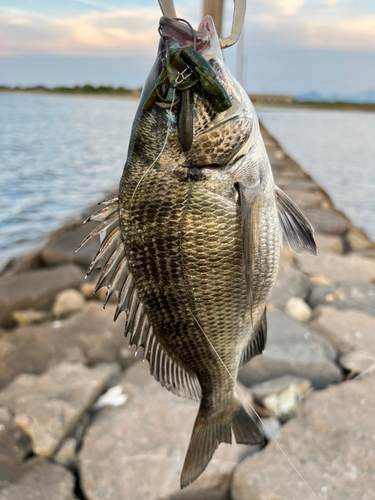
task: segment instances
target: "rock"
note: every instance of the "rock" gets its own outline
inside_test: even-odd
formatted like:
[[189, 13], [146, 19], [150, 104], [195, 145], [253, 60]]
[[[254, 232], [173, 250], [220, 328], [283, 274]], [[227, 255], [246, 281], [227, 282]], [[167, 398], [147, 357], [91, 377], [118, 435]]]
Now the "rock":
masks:
[[18, 326], [33, 324], [39, 324], [49, 319], [50, 317], [50, 313], [45, 311], [40, 311], [32, 309], [29, 309], [21, 311], [13, 311], [12, 318]]
[[124, 336], [124, 316], [120, 317], [117, 322], [113, 323], [115, 307], [109, 304], [104, 311], [100, 303], [92, 301], [87, 303], [81, 312], [64, 320], [40, 325], [23, 326], [3, 335], [0, 339], [0, 388], [3, 387], [19, 374], [24, 372], [39, 374], [64, 360], [92, 365], [102, 362], [121, 361], [124, 366], [128, 366], [142, 357], [142, 354], [134, 358], [134, 348], [128, 349], [129, 355], [125, 363], [120, 354], [122, 347], [128, 346], [128, 341]]
[[293, 384], [298, 385], [308, 381], [305, 379], [300, 377], [285, 375], [286, 376], [279, 377], [257, 384], [251, 386], [251, 392], [255, 400], [259, 404], [261, 404], [264, 398], [271, 394], [280, 394], [290, 386]]
[[304, 322], [308, 321], [311, 317], [312, 311], [308, 304], [301, 298], [297, 297], [293, 297], [288, 300], [285, 308], [285, 312], [293, 319], [300, 322]]
[[356, 374], [363, 372], [371, 366], [375, 364], [375, 355], [366, 352], [360, 351], [352, 351], [345, 354], [340, 357], [340, 363], [343, 368], [347, 370]]
[[[374, 462], [375, 450], [375, 421], [374, 417], [375, 397], [375, 375], [372, 374], [359, 381], [351, 381], [313, 393], [302, 406], [301, 413], [281, 428], [278, 435], [279, 445], [319, 497], [324, 500], [370, 500], [375, 490]], [[236, 500], [247, 500], [251, 499], [264, 500], [278, 499], [297, 500], [316, 500], [316, 498], [301, 479], [274, 442], [259, 453], [246, 459], [236, 467], [231, 484], [231, 499]]]
[[108, 381], [114, 372], [114, 366], [110, 364], [101, 364], [91, 369], [78, 364], [63, 363], [52, 368], [44, 374], [39, 376], [24, 374], [20, 375], [0, 393], [0, 404], [9, 408], [14, 414], [14, 420], [32, 440], [32, 447], [35, 454], [47, 457], [51, 456], [64, 438], [76, 425], [81, 416], [93, 403], [104, 389]]
[[280, 422], [277, 418], [273, 417], [269, 417], [267, 418], [263, 418], [261, 423], [260, 425], [262, 429], [264, 435], [268, 441], [269, 441], [276, 437], [279, 431], [281, 426]]
[[87, 431], [79, 457], [81, 476], [81, 486], [86, 497], [92, 500], [104, 499], [121, 500], [128, 498], [134, 500], [142, 500], [146, 498], [171, 499], [227, 499], [231, 474], [234, 467], [249, 446], [221, 444], [207, 468], [200, 478], [185, 490], [180, 490], [179, 479], [192, 428], [198, 408], [198, 404], [189, 400], [176, 397], [165, 389], [150, 376], [148, 367], [143, 362], [133, 366], [126, 371], [120, 383], [128, 399], [124, 405], [116, 407], [106, 407], [98, 412], [92, 424]]
[[320, 191], [306, 192], [299, 190], [293, 190], [287, 189], [287, 194], [300, 209], [303, 210], [307, 208], [316, 207], [320, 205], [324, 199], [324, 194]]
[[65, 263], [75, 263], [87, 269], [95, 256], [99, 248], [99, 236], [95, 237], [88, 241], [77, 253], [76, 251], [79, 246], [86, 237], [98, 224], [95, 222], [89, 222], [85, 224], [78, 223], [64, 232], [59, 231], [56, 235], [53, 235], [42, 251], [41, 256], [46, 265], [53, 266]]
[[296, 254], [291, 251], [285, 240], [283, 246], [280, 251], [279, 269], [278, 271], [280, 276], [285, 270], [292, 268], [290, 266], [294, 266], [296, 261]]
[[310, 275], [323, 275], [333, 282], [337, 283], [347, 281], [371, 281], [375, 280], [375, 261], [358, 256], [354, 254], [346, 255], [339, 255], [331, 253], [320, 253], [317, 260], [305, 253], [297, 257], [299, 268], [304, 272]]
[[314, 312], [314, 317], [308, 326], [312, 329], [324, 335], [340, 354], [346, 353], [352, 350], [366, 351], [375, 355], [375, 317], [359, 311], [353, 310], [338, 310], [331, 307], [323, 306], [319, 306]]
[[30, 437], [15, 423], [13, 414], [6, 406], [0, 406], [0, 464], [3, 463], [10, 465], [15, 465], [21, 463], [23, 460], [32, 450]]
[[[100, 288], [95, 294], [94, 292], [96, 285], [96, 278], [90, 281], [86, 281], [81, 285], [80, 290], [84, 297], [88, 300], [97, 300], [103, 302], [105, 298], [107, 291], [107, 287]], [[113, 303], [117, 304], [118, 299], [115, 293], [109, 299], [108, 303]]]
[[321, 233], [330, 235], [341, 236], [345, 234], [348, 230], [350, 226], [348, 221], [342, 213], [334, 209], [314, 208], [309, 208], [305, 210], [304, 209], [304, 213], [314, 228], [317, 233]]
[[268, 314], [268, 331], [266, 348], [262, 355], [254, 358], [239, 371], [239, 380], [248, 386], [262, 382], [285, 375], [292, 375], [308, 379], [314, 387], [321, 388], [331, 384], [340, 382], [342, 378], [340, 370], [332, 361], [336, 355], [332, 346], [324, 338], [295, 322], [283, 312], [275, 310]]
[[0, 326], [12, 326], [12, 312], [18, 310], [30, 308], [43, 309], [47, 308], [52, 304], [55, 297], [60, 291], [70, 287], [74, 288], [79, 286], [84, 278], [84, 274], [82, 270], [76, 266], [72, 265], [66, 265], [50, 269], [40, 269], [22, 272], [16, 275], [11, 275], [0, 279]]
[[309, 280], [302, 272], [294, 268], [289, 268], [279, 275], [269, 297], [268, 302], [274, 304], [276, 307], [284, 309], [288, 300], [292, 297], [300, 297], [303, 299], [307, 297], [310, 291], [311, 287]]
[[284, 421], [289, 419], [296, 414], [298, 408], [302, 397], [310, 388], [310, 381], [304, 381], [298, 385], [293, 383], [279, 394], [273, 393], [266, 396], [262, 402], [264, 407], [269, 413], [270, 417], [276, 417]]
[[20, 466], [5, 466], [0, 464], [0, 500], [74, 500], [74, 477], [72, 473], [60, 465], [56, 464], [37, 458], [33, 458]]
[[367, 235], [362, 230], [358, 228], [353, 226], [347, 234], [346, 239], [351, 250], [355, 252], [359, 252], [371, 249], [373, 249], [375, 245]]
[[342, 239], [339, 237], [320, 234], [315, 234], [315, 238], [318, 250], [318, 258], [320, 257], [320, 253], [331, 252], [340, 254], [344, 254], [344, 245]]
[[343, 283], [338, 286], [320, 286], [313, 289], [308, 299], [308, 302], [313, 309], [319, 305], [329, 305], [337, 309], [356, 309], [367, 313], [375, 317], [375, 287], [373, 284], [364, 282], [350, 282], [348, 283]]
[[288, 178], [285, 176], [283, 176], [282, 182], [278, 181], [278, 186], [287, 194], [294, 191], [311, 192], [319, 190], [319, 186], [312, 180], [308, 179], [298, 179]]
[[82, 309], [85, 302], [83, 295], [75, 289], [68, 289], [61, 292], [56, 296], [52, 309], [53, 314], [56, 318], [60, 319], [65, 317]]
[[67, 467], [74, 467], [76, 460], [76, 451], [78, 444], [75, 438], [70, 437], [65, 440], [55, 455], [54, 460], [58, 463]]

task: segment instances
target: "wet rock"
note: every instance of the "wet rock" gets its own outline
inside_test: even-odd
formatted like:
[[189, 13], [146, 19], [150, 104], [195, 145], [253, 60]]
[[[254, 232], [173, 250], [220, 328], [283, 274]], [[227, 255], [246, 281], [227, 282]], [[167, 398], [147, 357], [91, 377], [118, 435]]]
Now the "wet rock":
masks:
[[318, 258], [320, 257], [320, 253], [331, 252], [340, 254], [344, 254], [344, 247], [343, 240], [339, 237], [320, 234], [315, 234], [315, 238], [318, 250]]
[[[373, 414], [375, 403], [375, 375], [373, 374], [359, 381], [350, 381], [312, 394], [302, 406], [301, 414], [282, 427], [278, 435], [278, 443], [302, 475], [321, 498], [328, 500], [370, 500], [375, 490], [374, 462], [375, 450], [375, 421]], [[259, 453], [246, 459], [236, 467], [231, 485], [231, 499], [236, 500], [247, 500], [253, 498], [259, 500], [283, 499], [294, 500], [317, 500], [274, 443], [270, 443], [267, 447]]]
[[0, 464], [3, 463], [10, 465], [15, 465], [21, 463], [26, 456], [30, 453], [32, 449], [30, 437], [15, 423], [13, 414], [6, 406], [0, 406]]
[[134, 358], [134, 348], [128, 349], [129, 355], [125, 363], [120, 354], [122, 347], [128, 346], [128, 341], [124, 336], [124, 319], [120, 316], [116, 323], [113, 322], [115, 307], [109, 304], [104, 311], [100, 303], [92, 301], [87, 303], [82, 311], [62, 321], [20, 327], [0, 337], [0, 388], [4, 386], [19, 374], [24, 372], [40, 374], [50, 367], [64, 360], [92, 365], [101, 362], [121, 361], [124, 366], [128, 366], [141, 357]]
[[21, 311], [14, 311], [12, 314], [12, 318], [18, 326], [33, 324], [39, 324], [48, 320], [51, 316], [49, 312], [44, 311], [40, 311], [32, 309], [28, 309]]
[[306, 275], [297, 269], [293, 268], [289, 268], [279, 275], [269, 297], [268, 302], [274, 304], [276, 307], [284, 309], [288, 300], [292, 297], [299, 297], [303, 299], [307, 297], [310, 291], [311, 287], [310, 283]]
[[323, 201], [325, 197], [321, 191], [307, 192], [302, 191], [298, 190], [293, 190], [287, 189], [287, 194], [300, 209], [303, 210], [307, 208], [316, 207], [320, 205]]
[[198, 406], [196, 402], [174, 396], [153, 379], [146, 364], [140, 363], [128, 369], [121, 381], [123, 392], [129, 397], [124, 405], [116, 407], [106, 407], [98, 412], [92, 424], [87, 431], [79, 457], [81, 476], [81, 485], [86, 496], [92, 500], [122, 500], [127, 497], [135, 500], [148, 498], [169, 499], [227, 499], [231, 472], [246, 449], [252, 449], [243, 445], [220, 445], [207, 469], [197, 481], [184, 490], [180, 491], [179, 478]]
[[72, 473], [60, 465], [56, 464], [37, 458], [29, 461], [20, 466], [10, 466], [0, 465], [0, 500], [74, 500], [74, 477]]
[[76, 460], [76, 450], [78, 445], [76, 439], [70, 437], [65, 440], [55, 455], [54, 460], [58, 463], [67, 467], [74, 467]]
[[251, 392], [255, 400], [259, 404], [261, 404], [264, 398], [271, 394], [280, 394], [290, 386], [293, 384], [298, 385], [306, 382], [306, 379], [299, 377], [286, 375], [284, 376], [275, 378], [258, 384], [252, 385]]
[[5, 277], [0, 279], [0, 326], [8, 326], [12, 325], [12, 312], [29, 308], [45, 309], [51, 306], [56, 295], [61, 291], [70, 287], [74, 288], [79, 286], [84, 278], [84, 274], [82, 270], [76, 266], [72, 265], [66, 265], [50, 269], [40, 269], [22, 272], [18, 274]]
[[341, 355], [352, 350], [366, 351], [375, 355], [375, 317], [359, 311], [353, 310], [338, 310], [331, 307], [323, 306], [319, 306], [314, 312], [314, 319], [309, 323], [310, 328], [323, 334]]
[[310, 275], [323, 275], [333, 282], [356, 281], [371, 281], [375, 280], [375, 261], [358, 256], [354, 254], [346, 255], [339, 255], [332, 253], [320, 253], [316, 260], [307, 254], [302, 254], [297, 257], [299, 268], [304, 272]]
[[60, 232], [52, 237], [41, 252], [41, 256], [46, 265], [53, 266], [64, 263], [75, 263], [87, 269], [92, 261], [99, 247], [99, 236], [95, 237], [88, 241], [77, 253], [76, 251], [79, 246], [86, 237], [98, 224], [94, 222], [89, 222], [85, 224], [77, 223], [69, 230], [65, 232]]
[[297, 297], [293, 297], [288, 300], [285, 308], [285, 312], [293, 319], [300, 322], [304, 322], [308, 321], [311, 317], [312, 311], [308, 304], [301, 298]]
[[254, 358], [239, 371], [239, 380], [248, 386], [285, 375], [295, 375], [310, 380], [314, 387], [321, 388], [331, 384], [340, 382], [342, 378], [340, 370], [332, 361], [335, 356], [335, 351], [329, 342], [318, 334], [310, 331], [294, 321], [283, 312], [275, 310], [268, 314], [268, 331], [266, 348], [262, 355]]
[[373, 284], [364, 282], [349, 282], [336, 286], [319, 286], [313, 289], [308, 299], [310, 306], [314, 308], [320, 305], [328, 305], [337, 309], [356, 309], [367, 313], [375, 317], [375, 287]]
[[48, 372], [40, 376], [25, 374], [20, 375], [0, 393], [0, 404], [10, 409], [14, 414], [14, 420], [32, 440], [32, 447], [35, 454], [47, 457], [52, 455], [66, 435], [73, 429], [84, 412], [90, 407], [100, 394], [113, 374], [115, 367], [110, 364], [98, 365], [91, 369], [78, 364], [64, 363], [51, 368]]
[[367, 352], [361, 351], [352, 351], [345, 354], [340, 357], [340, 363], [343, 368], [355, 374], [363, 372], [371, 366], [375, 364], [375, 355]]
[[56, 296], [52, 309], [53, 314], [56, 318], [60, 319], [65, 317], [82, 309], [85, 302], [83, 295], [75, 289], [68, 289], [61, 292]]
[[342, 213], [334, 209], [314, 208], [309, 208], [305, 210], [304, 209], [304, 213], [312, 225], [317, 233], [322, 233], [330, 235], [341, 236], [347, 232], [350, 226], [349, 222]]

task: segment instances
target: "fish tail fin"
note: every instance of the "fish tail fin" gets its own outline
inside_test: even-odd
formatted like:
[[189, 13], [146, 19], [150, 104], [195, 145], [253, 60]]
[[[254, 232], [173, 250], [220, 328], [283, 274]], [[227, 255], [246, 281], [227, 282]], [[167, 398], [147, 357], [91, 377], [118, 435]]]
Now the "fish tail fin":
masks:
[[252, 418], [246, 411], [241, 402], [236, 398], [231, 412], [227, 410], [219, 415], [215, 414], [211, 415], [207, 414], [207, 409], [202, 409], [202, 402], [195, 421], [180, 480], [181, 489], [187, 486], [198, 478], [206, 468], [212, 457], [216, 449], [221, 442], [231, 443], [231, 430], [233, 430], [237, 443], [248, 444], [257, 444], [263, 442], [264, 438], [262, 433]]

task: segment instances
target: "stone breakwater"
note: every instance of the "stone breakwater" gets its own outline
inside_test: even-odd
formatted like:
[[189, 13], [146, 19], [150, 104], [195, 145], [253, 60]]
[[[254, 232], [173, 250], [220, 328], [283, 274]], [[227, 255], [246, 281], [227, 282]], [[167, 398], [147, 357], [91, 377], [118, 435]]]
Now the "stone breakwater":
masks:
[[296, 202], [314, 225], [319, 251], [317, 260], [305, 254], [296, 256], [283, 246], [278, 279], [268, 302], [268, 342], [264, 354], [254, 359], [240, 371], [239, 381], [248, 399], [263, 419], [268, 442], [264, 448], [221, 444], [204, 474], [189, 488], [179, 491], [179, 477], [196, 412], [196, 403], [173, 396], [149, 376], [147, 364], [138, 362], [123, 335], [123, 317], [112, 323], [115, 306], [111, 302], [102, 311], [103, 290], [93, 295], [94, 281], [84, 281], [84, 274], [98, 246], [98, 241], [89, 242], [78, 255], [74, 251], [95, 224], [72, 221], [52, 236], [49, 242], [39, 251], [11, 262], [0, 277], [0, 500], [125, 500], [161, 499], [166, 500], [309, 500], [315, 498], [272, 440], [273, 435], [321, 500], [371, 500], [375, 494], [375, 306], [375, 245], [340, 212], [336, 210], [326, 193], [287, 156], [273, 138], [263, 129], [263, 134], [277, 184]]

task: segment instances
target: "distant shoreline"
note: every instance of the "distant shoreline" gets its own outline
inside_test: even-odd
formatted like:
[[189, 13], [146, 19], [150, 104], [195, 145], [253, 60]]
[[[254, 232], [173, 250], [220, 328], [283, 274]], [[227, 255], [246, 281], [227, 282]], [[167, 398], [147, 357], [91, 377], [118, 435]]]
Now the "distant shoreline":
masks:
[[[79, 87], [64, 87], [48, 88], [44, 87], [16, 88], [0, 86], [0, 94], [36, 95], [41, 96], [76, 97], [93, 97], [117, 99], [139, 99], [141, 93], [141, 89], [128, 89], [121, 87], [117, 88], [107, 87], [93, 87], [89, 85]], [[289, 96], [281, 96], [279, 101], [278, 96], [268, 95], [259, 95], [253, 96], [250, 94], [253, 104], [258, 107], [267, 106], [287, 108], [333, 110], [354, 111], [375, 112], [375, 104], [370, 103], [366, 104], [360, 103], [341, 102], [313, 101], [298, 101]]]

